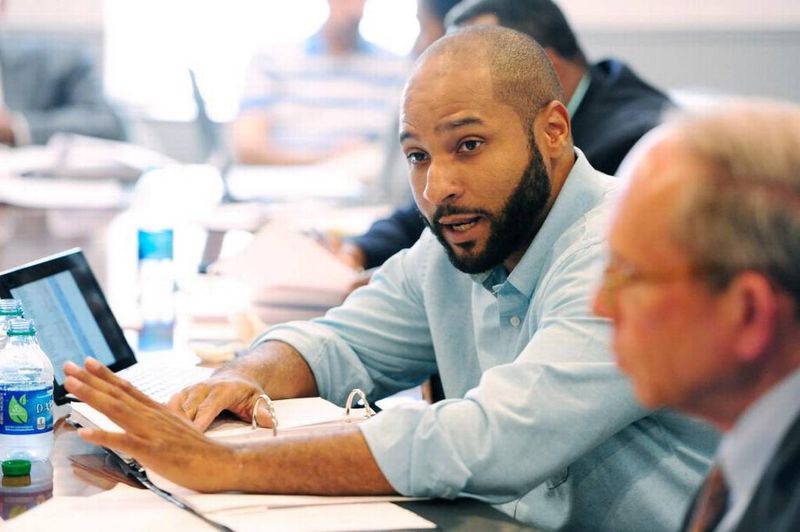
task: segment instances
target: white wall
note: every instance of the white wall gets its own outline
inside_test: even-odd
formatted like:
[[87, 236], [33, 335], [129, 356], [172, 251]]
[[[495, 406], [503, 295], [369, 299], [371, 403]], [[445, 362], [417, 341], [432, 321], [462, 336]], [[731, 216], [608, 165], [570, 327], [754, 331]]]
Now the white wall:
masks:
[[[701, 28], [733, 29], [800, 28], [800, 0], [762, 0], [758, 3], [751, 0], [560, 0], [560, 4], [576, 28], [633, 29], [681, 29], [685, 30]], [[8, 5], [8, 23], [14, 26], [95, 29], [101, 28], [103, 23], [103, 0], [6, 0]], [[278, 6], [283, 0], [260, 0]], [[395, 0], [373, 0], [377, 2], [391, 2]], [[298, 3], [309, 0], [291, 0]]]
[[716, 29], [800, 28], [800, 2], [796, 0], [583, 0], [557, 0], [576, 28], [607, 29], [667, 29], [671, 30]]
[[16, 29], [37, 29], [67, 31], [101, 31], [103, 24], [103, 0], [6, 0], [6, 22], [9, 28]]

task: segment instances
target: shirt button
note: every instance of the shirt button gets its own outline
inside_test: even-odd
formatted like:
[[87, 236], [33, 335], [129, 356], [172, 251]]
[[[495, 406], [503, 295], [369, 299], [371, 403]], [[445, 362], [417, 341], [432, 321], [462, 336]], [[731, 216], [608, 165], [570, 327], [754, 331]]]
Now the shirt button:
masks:
[[520, 318], [517, 316], [512, 316], [509, 320], [510, 323], [512, 327], [516, 327], [515, 328], [519, 326], [521, 322]]

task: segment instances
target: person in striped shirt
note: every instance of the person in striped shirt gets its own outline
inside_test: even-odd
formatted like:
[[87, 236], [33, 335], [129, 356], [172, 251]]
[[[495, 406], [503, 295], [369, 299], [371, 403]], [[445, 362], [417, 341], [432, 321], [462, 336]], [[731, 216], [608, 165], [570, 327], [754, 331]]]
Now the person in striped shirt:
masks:
[[251, 63], [238, 117], [234, 122], [232, 130], [233, 151], [238, 161], [247, 164], [307, 164], [321, 161], [367, 143], [379, 143], [388, 130], [387, 126], [399, 104], [399, 97], [409, 65], [406, 59], [392, 54], [366, 41], [359, 33], [359, 23], [362, 18], [365, 0], [328, 0], [329, 14], [321, 28], [298, 48], [279, 47], [256, 54]]

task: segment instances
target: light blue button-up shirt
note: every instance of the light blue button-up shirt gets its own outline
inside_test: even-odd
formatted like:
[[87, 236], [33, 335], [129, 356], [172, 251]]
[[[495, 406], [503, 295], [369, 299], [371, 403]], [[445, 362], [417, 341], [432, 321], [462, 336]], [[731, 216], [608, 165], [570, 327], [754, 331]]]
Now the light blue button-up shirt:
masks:
[[609, 350], [610, 322], [592, 316], [589, 305], [605, 258], [604, 243], [616, 180], [593, 170], [579, 151], [577, 160], [542, 228], [515, 269], [508, 276], [502, 266], [481, 275], [468, 275], [455, 270], [437, 240], [427, 231], [416, 245], [390, 259], [367, 286], [353, 293], [342, 306], [311, 322], [294, 322], [270, 329], [263, 338], [283, 341], [295, 347], [311, 366], [321, 395], [341, 405], [352, 388], [360, 387], [374, 400], [418, 384], [438, 369], [447, 399], [433, 405], [411, 404], [389, 409], [359, 426], [382, 472], [397, 491], [405, 495], [449, 497], [468, 496], [488, 501], [521, 521], [550, 529], [638, 531], [677, 530], [690, 498], [702, 480], [717, 439], [709, 427], [665, 410], [648, 415], [635, 401], [629, 382], [617, 369]]

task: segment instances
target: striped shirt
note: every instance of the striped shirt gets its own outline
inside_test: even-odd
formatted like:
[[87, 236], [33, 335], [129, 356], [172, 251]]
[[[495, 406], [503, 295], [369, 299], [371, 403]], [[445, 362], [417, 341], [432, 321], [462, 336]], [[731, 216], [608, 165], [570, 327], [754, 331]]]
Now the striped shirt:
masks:
[[383, 51], [360, 38], [355, 51], [345, 55], [333, 55], [328, 52], [321, 33], [317, 33], [306, 41], [302, 48], [290, 50], [273, 50], [256, 54], [251, 63], [244, 93], [240, 106], [240, 113], [260, 108], [270, 114], [271, 138], [280, 148], [327, 151], [349, 140], [380, 141], [386, 135], [387, 125], [397, 111], [400, 93], [408, 71], [408, 60]]

